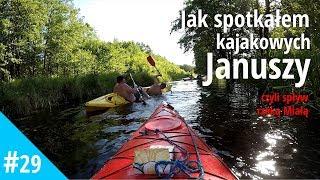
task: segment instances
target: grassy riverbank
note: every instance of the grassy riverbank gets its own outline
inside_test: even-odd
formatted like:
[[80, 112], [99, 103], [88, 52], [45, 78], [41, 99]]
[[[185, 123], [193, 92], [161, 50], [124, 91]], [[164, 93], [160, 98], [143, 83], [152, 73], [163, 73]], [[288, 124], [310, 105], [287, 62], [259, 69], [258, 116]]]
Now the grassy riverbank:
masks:
[[[107, 93], [111, 92], [115, 82], [115, 78], [120, 74], [116, 73], [109, 73], [107, 74], [98, 74], [100, 75], [91, 74], [72, 77], [56, 77], [54, 78], [40, 77], [16, 80], [9, 83], [2, 83], [0, 86], [0, 110], [5, 114], [11, 117], [16, 117], [30, 114], [40, 110], [49, 110], [61, 106], [78, 104]], [[144, 86], [152, 84], [153, 82], [151, 75], [145, 72], [133, 73], [134, 78], [139, 85]], [[182, 73], [173, 75], [171, 74], [166, 74], [165, 77], [171, 77], [165, 80], [175, 80], [185, 76], [187, 74], [183, 71], [180, 72]]]
[[93, 28], [84, 21], [77, 8], [73, 5], [72, 1], [46, 0], [29, 0], [27, 1], [10, 1], [0, 4], [1, 13], [0, 22], [0, 109], [4, 114], [13, 117], [27, 115], [40, 110], [50, 109], [71, 104], [77, 105], [95, 97], [111, 92], [117, 75], [132, 73], [137, 83], [142, 86], [149, 85], [153, 82], [152, 76], [156, 75], [156, 71], [148, 63], [146, 59], [149, 55], [153, 56], [162, 75], [162, 81], [168, 81], [178, 79], [189, 74], [164, 57], [158, 55], [146, 44], [139, 42], [113, 40], [112, 42], [107, 42], [100, 39]]

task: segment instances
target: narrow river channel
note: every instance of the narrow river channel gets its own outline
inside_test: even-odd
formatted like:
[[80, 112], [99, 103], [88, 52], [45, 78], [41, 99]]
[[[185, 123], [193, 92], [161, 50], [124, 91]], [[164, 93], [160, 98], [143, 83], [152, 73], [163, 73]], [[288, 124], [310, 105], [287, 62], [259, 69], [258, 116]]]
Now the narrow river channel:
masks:
[[105, 161], [113, 155], [129, 137], [151, 114], [162, 101], [170, 103], [207, 142], [211, 147], [215, 147], [219, 154], [239, 178], [320, 178], [320, 153], [319, 130], [320, 126], [319, 119], [277, 118], [262, 118], [257, 116], [255, 112], [258, 101], [258, 91], [251, 86], [235, 83], [227, 85], [223, 82], [216, 82], [210, 91], [199, 86], [197, 81], [178, 81], [172, 83], [172, 90], [164, 95], [147, 100], [147, 105], [137, 104], [116, 108], [100, 114], [89, 116], [85, 113], [83, 105], [76, 107], [50, 112], [45, 112], [13, 121], [68, 178], [89, 178], [103, 165]]

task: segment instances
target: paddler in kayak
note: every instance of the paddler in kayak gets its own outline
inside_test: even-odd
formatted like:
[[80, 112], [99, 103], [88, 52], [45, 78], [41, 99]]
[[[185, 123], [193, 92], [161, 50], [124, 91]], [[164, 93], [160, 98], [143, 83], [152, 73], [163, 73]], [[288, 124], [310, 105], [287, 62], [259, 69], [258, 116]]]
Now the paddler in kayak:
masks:
[[155, 81], [153, 85], [149, 87], [144, 87], [143, 90], [145, 92], [149, 95], [151, 96], [156, 95], [161, 95], [164, 88], [165, 89], [167, 87], [166, 83], [160, 83], [157, 77], [162, 75], [157, 75], [155, 79]]
[[126, 99], [127, 101], [132, 102], [139, 102], [140, 100], [140, 96], [138, 90], [138, 88], [136, 87], [133, 88], [131, 87], [127, 84], [125, 79], [124, 76], [118, 76], [116, 80], [117, 80], [117, 82], [113, 90], [114, 93], [116, 93]]

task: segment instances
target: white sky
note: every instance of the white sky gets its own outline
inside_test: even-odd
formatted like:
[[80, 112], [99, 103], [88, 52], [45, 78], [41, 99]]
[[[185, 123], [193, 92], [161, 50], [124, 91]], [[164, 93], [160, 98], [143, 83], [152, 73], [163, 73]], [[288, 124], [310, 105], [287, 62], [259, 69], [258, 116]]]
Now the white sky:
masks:
[[85, 17], [85, 21], [94, 27], [99, 37], [100, 38], [106, 41], [112, 41], [115, 39], [127, 41], [132, 40], [138, 42], [143, 42], [149, 45], [154, 52], [169, 59], [171, 61], [177, 64], [193, 64], [193, 55], [191, 52], [184, 54], [182, 49], [180, 49], [177, 43], [180, 36], [180, 34], [176, 33], [170, 35], [171, 26], [171, 22], [179, 16], [179, 10], [182, 10], [184, 0], [102, 0], [74, 0], [75, 7], [80, 8], [81, 15]]

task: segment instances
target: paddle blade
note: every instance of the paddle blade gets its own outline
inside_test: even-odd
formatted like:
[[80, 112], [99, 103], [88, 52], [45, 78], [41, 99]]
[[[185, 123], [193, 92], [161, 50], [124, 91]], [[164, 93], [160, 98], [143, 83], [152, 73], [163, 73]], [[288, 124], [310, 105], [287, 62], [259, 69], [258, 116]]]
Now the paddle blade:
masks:
[[153, 56], [148, 56], [147, 59], [149, 63], [151, 66], [155, 66], [155, 62], [153, 58], [151, 57]]

